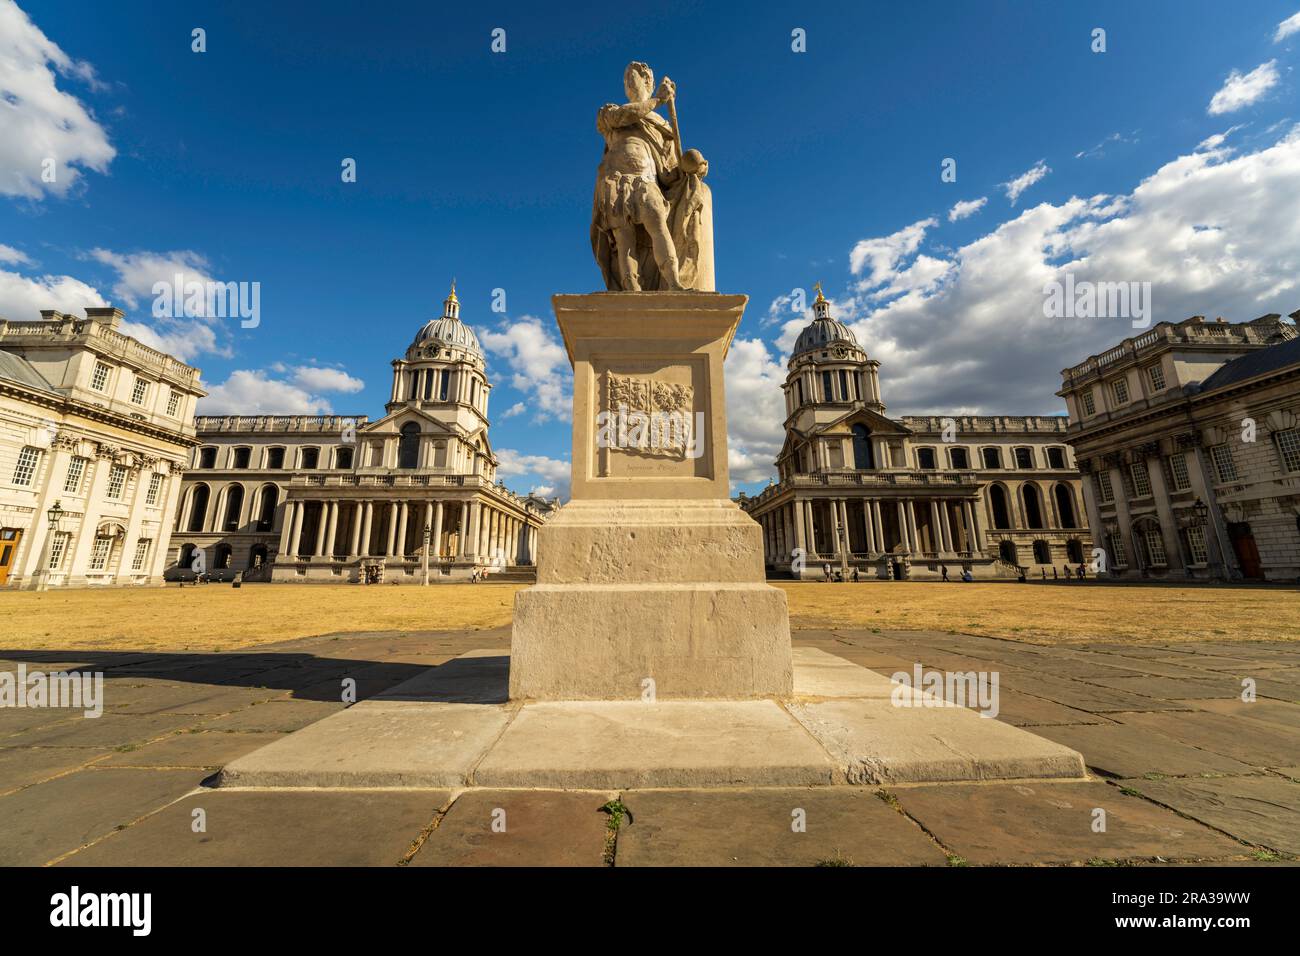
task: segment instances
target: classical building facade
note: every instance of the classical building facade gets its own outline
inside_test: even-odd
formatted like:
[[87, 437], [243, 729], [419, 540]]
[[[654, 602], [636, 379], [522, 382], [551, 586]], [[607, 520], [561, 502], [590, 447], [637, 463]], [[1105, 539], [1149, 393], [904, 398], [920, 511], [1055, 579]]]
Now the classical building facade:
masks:
[[1071, 417], [1067, 439], [1073, 446], [1085, 476], [1084, 493], [1096, 548], [1105, 550], [1111, 575], [1122, 577], [1257, 579], [1293, 581], [1300, 577], [1300, 342], [1294, 325], [1273, 313], [1248, 322], [1206, 321], [1199, 315], [1178, 323], [1163, 323], [1065, 371], [1059, 395], [1065, 399]]
[[[756, 497], [742, 497], [740, 503], [764, 527], [767, 562], [775, 570], [792, 568], [797, 577], [821, 577], [826, 564], [884, 578], [935, 578], [946, 568], [953, 579], [964, 569], [979, 577], [1049, 574], [1067, 563], [1075, 569], [1085, 558], [1084, 544], [1089, 540], [1077, 468], [1065, 438], [1067, 423], [1063, 417], [1029, 416], [886, 417], [878, 379], [879, 363], [867, 356], [850, 330], [831, 316], [829, 304], [819, 291], [812, 322], [800, 335], [791, 354], [784, 388], [786, 404], [785, 441], [777, 461], [778, 480]], [[798, 549], [804, 560], [791, 559]]]
[[200, 396], [199, 371], [120, 332], [122, 312], [113, 308], [88, 308], [84, 319], [47, 310], [40, 321], [0, 321], [0, 587], [23, 588], [95, 585], [160, 585], [184, 470], [196, 441], [192, 415]]
[[482, 349], [473, 331], [461, 321], [454, 289], [444, 303], [443, 315], [424, 324], [402, 358], [393, 362], [392, 387], [384, 416], [373, 422], [364, 416], [216, 416], [197, 419], [198, 444], [186, 474], [169, 575], [184, 578], [202, 572], [217, 576], [292, 582], [423, 581], [424, 528], [429, 528], [429, 579], [434, 582], [469, 577], [475, 568], [505, 571], [533, 564], [536, 532], [556, 503], [512, 493], [495, 478], [498, 462], [488, 439], [488, 382]]

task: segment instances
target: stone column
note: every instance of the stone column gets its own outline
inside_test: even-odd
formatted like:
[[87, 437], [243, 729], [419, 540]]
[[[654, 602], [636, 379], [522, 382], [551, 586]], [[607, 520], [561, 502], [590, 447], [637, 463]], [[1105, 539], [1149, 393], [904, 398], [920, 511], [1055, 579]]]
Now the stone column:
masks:
[[807, 542], [806, 551], [809, 556], [815, 555], [817, 551], [816, 531], [814, 499], [805, 499], [803, 503], [806, 512], [805, 517], [806, 538]]
[[[224, 519], [225, 504], [229, 487], [229, 482], [222, 485], [216, 496], [216, 506], [208, 517], [206, 530], [210, 533], [219, 533], [223, 530], [222, 526]], [[111, 462], [109, 468], [111, 472]]]
[[431, 556], [441, 558], [442, 554], [441, 539], [443, 523], [443, 502], [439, 499], [434, 508], [434, 515], [432, 527], [431, 544]]
[[466, 502], [462, 501], [457, 503], [457, 543], [456, 556], [462, 558], [467, 555], [467, 510], [468, 506]]
[[847, 514], [847, 503], [845, 498], [836, 499], [837, 521], [838, 528], [836, 553], [842, 553], [844, 560], [848, 560], [852, 553], [850, 532]]
[[354, 559], [359, 556], [360, 540], [362, 520], [363, 503], [353, 501], [350, 513], [350, 530], [348, 557]]
[[363, 504], [362, 525], [358, 555], [360, 557], [369, 557], [372, 537], [372, 529], [374, 505], [373, 501], [366, 500]]
[[1125, 548], [1127, 565], [1127, 572], [1138, 574], [1142, 567], [1142, 556], [1133, 535], [1126, 484], [1121, 470], [1123, 466], [1110, 468], [1112, 488], [1114, 499], [1117, 533]]
[[883, 518], [882, 510], [880, 501], [873, 499], [870, 503], [872, 518], [873, 531], [875, 536], [875, 550], [880, 553], [884, 553], [886, 549]]
[[910, 545], [909, 540], [908, 523], [903, 499], [898, 499], [896, 503], [900, 538], [900, 542], [906, 550], [913, 550]]
[[387, 519], [386, 536], [385, 557], [393, 557], [395, 553], [395, 545], [397, 522], [397, 509], [396, 502], [390, 500], [387, 504]]
[[320, 512], [317, 523], [316, 534], [314, 549], [311, 557], [317, 557], [323, 555], [324, 551], [324, 539], [326, 530], [328, 506], [326, 502], [320, 501]]
[[332, 501], [328, 503], [328, 525], [326, 530], [325, 543], [323, 554], [327, 559], [333, 560], [336, 540], [339, 506], [339, 502]]
[[465, 514], [468, 520], [462, 523], [465, 525], [462, 538], [466, 539], [464, 555], [477, 558], [478, 549], [479, 513], [482, 507], [477, 499], [472, 499], [468, 504], [468, 510]]
[[285, 515], [282, 523], [281, 534], [278, 549], [278, 554], [283, 555], [287, 555], [289, 551], [290, 538], [292, 530], [292, 521], [296, 508], [296, 502], [286, 502], [285, 509]]
[[407, 550], [406, 544], [407, 540], [408, 517], [409, 511], [408, 502], [402, 500], [398, 507], [398, 524], [395, 556], [401, 559], [405, 559]]
[[296, 558], [300, 555], [302, 533], [305, 515], [305, 506], [306, 502], [301, 499], [293, 502], [294, 510], [292, 521], [292, 529], [289, 546], [289, 556]]
[[1145, 459], [1163, 541], [1166, 553], [1166, 566], [1169, 571], [1184, 571], [1186, 566], [1183, 558], [1181, 542], [1168, 495], [1162, 459], [1156, 455]]
[[910, 538], [913, 544], [913, 550], [919, 550], [920, 546], [919, 536], [915, 516], [915, 499], [908, 499], [907, 502], [906, 512], [909, 523], [909, 530]]
[[871, 501], [864, 497], [861, 502], [863, 521], [863, 529], [865, 545], [865, 549], [868, 553], [872, 553], [876, 551], [871, 511]]
[[949, 503], [947, 499], [943, 499], [940, 504], [941, 512], [941, 526], [944, 540], [945, 550], [949, 553], [953, 553], [957, 550], [952, 531], [952, 526], [950, 508]]
[[805, 523], [804, 504], [801, 500], [795, 499], [791, 504], [794, 519], [795, 531], [795, 547], [803, 549], [806, 556], [808, 550]]
[[[178, 532], [184, 533], [187, 529], [192, 510], [193, 500], [197, 485], [190, 487], [185, 495], [182, 506], [175, 530]], [[87, 477], [83, 476], [82, 480], [85, 481]], [[283, 544], [281, 550], [283, 553]]]

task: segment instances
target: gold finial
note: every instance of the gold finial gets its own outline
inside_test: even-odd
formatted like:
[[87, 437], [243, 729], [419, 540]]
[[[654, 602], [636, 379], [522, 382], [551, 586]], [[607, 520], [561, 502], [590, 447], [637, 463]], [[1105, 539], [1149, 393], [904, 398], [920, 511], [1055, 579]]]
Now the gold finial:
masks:
[[456, 291], [456, 282], [455, 278], [453, 278], [449, 295], [448, 299], [452, 302], [458, 302]]
[[823, 294], [821, 282], [819, 281], [813, 284], [817, 292], [816, 302], [821, 303], [826, 301]]

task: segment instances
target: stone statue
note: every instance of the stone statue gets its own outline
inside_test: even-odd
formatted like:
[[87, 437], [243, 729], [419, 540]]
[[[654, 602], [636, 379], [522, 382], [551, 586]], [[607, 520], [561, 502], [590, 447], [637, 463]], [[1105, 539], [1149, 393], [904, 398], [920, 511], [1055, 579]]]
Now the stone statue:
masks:
[[[709, 166], [698, 150], [682, 151], [675, 109], [675, 84], [665, 76], [655, 88], [653, 71], [643, 62], [631, 62], [623, 74], [628, 103], [603, 105], [597, 114], [597, 128], [606, 142], [596, 179], [591, 230], [592, 249], [609, 291], [715, 291], [714, 277], [711, 192], [703, 181]], [[655, 111], [666, 104], [669, 121]]]

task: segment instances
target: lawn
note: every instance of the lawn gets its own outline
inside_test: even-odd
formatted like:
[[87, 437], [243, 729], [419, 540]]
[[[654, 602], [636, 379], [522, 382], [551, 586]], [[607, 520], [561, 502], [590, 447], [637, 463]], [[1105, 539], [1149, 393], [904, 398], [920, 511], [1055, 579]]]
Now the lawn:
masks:
[[[517, 585], [501, 584], [382, 587], [251, 584], [238, 589], [215, 584], [177, 588], [0, 592], [0, 651], [11, 649], [227, 650], [315, 635], [354, 632], [481, 629], [508, 625]], [[879, 582], [838, 584], [803, 582], [778, 585], [787, 592], [793, 626], [953, 631], [1043, 643], [1097, 641], [1294, 640], [1300, 637], [1300, 590], [1279, 588], [1233, 588], [1087, 584]]]

